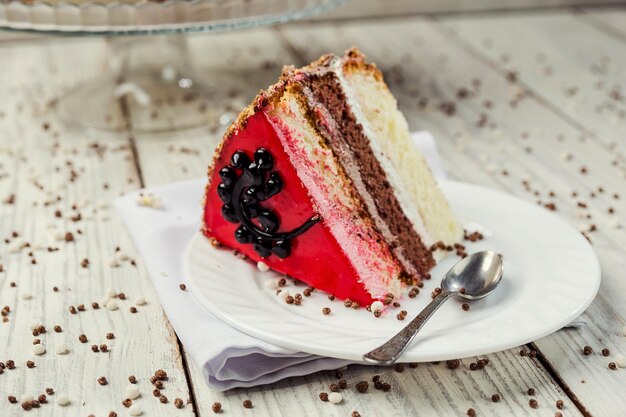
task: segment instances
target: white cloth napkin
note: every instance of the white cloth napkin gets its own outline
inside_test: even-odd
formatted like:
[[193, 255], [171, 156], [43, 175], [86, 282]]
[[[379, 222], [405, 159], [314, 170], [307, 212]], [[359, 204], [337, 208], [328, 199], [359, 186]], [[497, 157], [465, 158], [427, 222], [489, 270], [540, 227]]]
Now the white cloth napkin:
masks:
[[[182, 269], [182, 260], [185, 249], [192, 236], [199, 230], [202, 212], [201, 201], [207, 179], [203, 178], [138, 191], [124, 196], [117, 200], [116, 205], [142, 257], [150, 277], [159, 295], [161, 303], [172, 325], [185, 348], [199, 368], [203, 370], [210, 386], [217, 390], [226, 390], [236, 387], [247, 387], [274, 382], [291, 376], [304, 375], [323, 370], [335, 369], [347, 365], [348, 361], [317, 356], [285, 349], [252, 337], [230, 327], [211, 315], [198, 303], [190, 292], [184, 292], [179, 289], [180, 283], [185, 281]], [[413, 141], [425, 156], [435, 176], [445, 177], [433, 137], [427, 132], [417, 132], [412, 135]], [[139, 193], [152, 194], [160, 199], [162, 208], [158, 209], [138, 205]]]

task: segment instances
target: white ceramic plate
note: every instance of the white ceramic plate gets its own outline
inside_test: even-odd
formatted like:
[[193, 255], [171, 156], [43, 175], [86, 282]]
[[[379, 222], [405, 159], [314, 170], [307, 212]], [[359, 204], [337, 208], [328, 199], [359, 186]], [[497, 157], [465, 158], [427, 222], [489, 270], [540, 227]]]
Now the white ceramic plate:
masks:
[[[442, 181], [441, 187], [458, 217], [466, 224], [480, 225], [486, 236], [484, 240], [466, 245], [469, 253], [487, 249], [495, 250], [504, 255], [504, 276], [501, 284], [492, 295], [483, 300], [472, 302], [470, 312], [462, 311], [461, 301], [450, 300], [442, 307], [414, 340], [400, 360], [406, 362], [436, 361], [479, 355], [511, 348], [543, 337], [561, 328], [582, 313], [594, 298], [600, 283], [600, 267], [592, 248], [583, 236], [553, 213], [507, 194], [465, 183]], [[184, 261], [185, 271], [192, 291], [203, 306], [214, 315], [244, 333], [289, 349], [330, 357], [361, 361], [362, 355], [381, 344], [401, 329], [430, 301], [430, 293], [439, 283], [442, 276], [460, 258], [451, 256], [440, 262], [432, 272], [433, 280], [427, 281], [419, 296], [412, 300], [405, 296], [399, 301], [403, 305], [378, 319], [364, 309], [355, 310], [344, 307], [341, 301], [330, 301], [324, 293], [318, 291], [304, 298], [301, 306], [289, 305], [275, 295], [275, 291], [266, 285], [266, 281], [281, 278], [277, 273], [259, 271], [253, 263], [240, 260], [230, 250], [213, 248], [201, 234], [197, 234], [190, 243]], [[302, 291], [306, 286], [296, 286], [290, 282], [286, 288], [292, 294]], [[398, 321], [395, 316], [402, 308], [410, 313], [404, 321]], [[322, 314], [322, 307], [330, 307], [333, 313], [328, 316]]]

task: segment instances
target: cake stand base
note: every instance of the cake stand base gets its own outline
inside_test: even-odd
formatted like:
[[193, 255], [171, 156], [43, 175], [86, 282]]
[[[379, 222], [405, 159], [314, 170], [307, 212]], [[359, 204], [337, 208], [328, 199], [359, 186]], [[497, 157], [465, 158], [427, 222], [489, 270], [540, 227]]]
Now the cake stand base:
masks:
[[140, 38], [108, 38], [111, 49], [108, 74], [79, 85], [60, 98], [56, 107], [58, 115], [65, 123], [89, 130], [124, 131], [153, 133], [170, 132], [202, 126], [215, 121], [216, 115], [209, 106], [219, 95], [218, 88], [200, 80], [191, 64], [183, 34]]

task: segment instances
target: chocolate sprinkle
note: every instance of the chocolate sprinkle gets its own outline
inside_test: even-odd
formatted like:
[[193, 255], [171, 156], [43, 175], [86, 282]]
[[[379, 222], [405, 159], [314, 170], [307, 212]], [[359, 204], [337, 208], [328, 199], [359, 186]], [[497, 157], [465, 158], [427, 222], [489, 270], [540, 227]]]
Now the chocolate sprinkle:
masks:
[[369, 386], [369, 384], [368, 382], [363, 380], [364, 381], [361, 381], [356, 384], [356, 388], [359, 393], [364, 393], [368, 390]]
[[452, 360], [448, 360], [447, 359], [446, 364], [449, 369], [457, 369], [460, 365], [460, 360], [456, 359]]

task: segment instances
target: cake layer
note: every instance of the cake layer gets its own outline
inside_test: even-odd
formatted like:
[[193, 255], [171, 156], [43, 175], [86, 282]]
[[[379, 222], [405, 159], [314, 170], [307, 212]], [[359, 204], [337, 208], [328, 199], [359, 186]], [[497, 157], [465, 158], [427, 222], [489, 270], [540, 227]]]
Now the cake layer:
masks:
[[392, 254], [388, 245], [372, 223], [371, 218], [353, 185], [353, 177], [348, 175], [325, 140], [312, 123], [305, 100], [301, 98], [299, 84], [289, 84], [279, 99], [267, 106], [268, 118], [273, 125], [299, 177], [310, 194], [313, 206], [350, 260], [357, 273], [357, 279], [375, 299], [380, 299], [390, 292], [398, 295], [400, 289], [400, 279], [404, 274], [402, 267]]
[[[328, 292], [342, 299], [350, 298], [362, 305], [369, 305], [375, 298], [383, 298], [386, 287], [380, 286], [378, 294], [374, 297], [358, 279], [359, 274], [331, 231], [330, 226], [325, 220], [314, 225], [308, 230], [292, 240], [289, 257], [281, 258], [274, 255], [263, 257], [257, 252], [252, 244], [243, 244], [237, 240], [235, 233], [241, 225], [231, 222], [224, 217], [222, 211], [224, 203], [218, 196], [218, 189], [223, 180], [220, 176], [222, 169], [232, 166], [232, 156], [239, 151], [243, 151], [250, 159], [259, 148], [269, 149], [273, 160], [272, 171], [278, 173], [283, 184], [280, 192], [262, 202], [262, 207], [273, 211], [278, 217], [279, 225], [278, 232], [292, 230], [307, 222], [318, 211], [314, 206], [309, 190], [305, 187], [292, 163], [290, 156], [286, 153], [273, 125], [262, 110], [255, 113], [248, 112], [237, 128], [231, 130], [220, 146], [213, 166], [209, 172], [209, 181], [206, 192], [203, 233], [217, 243], [237, 250], [255, 262], [263, 261], [272, 269], [299, 279], [314, 287]], [[371, 258], [374, 248], [370, 248], [368, 252], [354, 255], [355, 258]], [[389, 282], [394, 272], [377, 270], [380, 276], [386, 277]]]
[[342, 61], [338, 73], [341, 79], [343, 88], [351, 105], [360, 115], [359, 119], [369, 139], [373, 149], [379, 149], [378, 159], [383, 162], [394, 192], [404, 212], [409, 218], [425, 245], [429, 247], [438, 242], [450, 245], [462, 240], [462, 230], [421, 153], [416, 148], [411, 141], [407, 121], [397, 107], [397, 102], [382, 79], [382, 75], [375, 65], [365, 62], [365, 57], [356, 50], [350, 50]]
[[409, 284], [419, 280], [435, 265], [429, 249], [423, 244], [399, 205], [385, 172], [374, 155], [369, 143], [345, 98], [337, 78], [332, 72], [321, 75], [313, 75], [308, 82], [313, 98], [314, 111], [318, 128], [326, 138], [337, 155], [342, 164], [351, 174], [351, 178], [358, 178], [357, 189], [378, 229], [384, 237], [387, 244], [401, 263], [407, 273], [404, 281]]
[[[326, 56], [309, 66], [295, 72], [291, 77], [303, 85], [303, 94], [308, 100], [309, 107], [313, 110], [315, 123], [318, 129], [328, 142], [352, 179], [376, 226], [407, 273], [407, 283], [414, 282], [419, 278], [427, 276], [430, 269], [436, 264], [429, 247], [432, 242], [423, 242], [423, 236], [429, 237], [416, 209], [411, 205], [401, 204], [394, 189], [400, 181], [395, 171], [380, 149], [370, 129], [364, 128], [370, 124], [356, 101], [348, 99], [347, 93], [350, 89], [342, 77], [343, 67], [342, 60], [333, 56]], [[399, 113], [394, 101], [390, 107], [381, 110]], [[353, 71], [369, 71], [369, 67], [364, 66]], [[384, 84], [381, 79], [368, 81]], [[412, 214], [413, 222], [406, 214]]]

